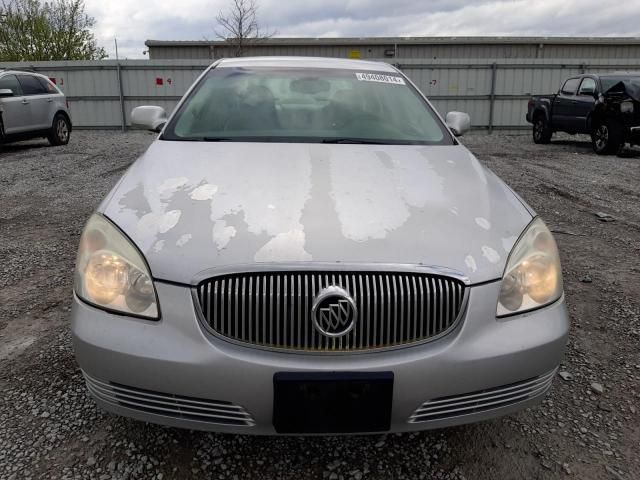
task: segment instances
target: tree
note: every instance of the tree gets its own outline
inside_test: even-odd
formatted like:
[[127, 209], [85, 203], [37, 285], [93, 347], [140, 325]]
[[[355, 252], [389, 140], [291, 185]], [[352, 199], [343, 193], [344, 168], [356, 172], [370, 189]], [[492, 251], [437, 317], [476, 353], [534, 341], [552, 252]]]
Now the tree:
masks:
[[242, 56], [247, 45], [266, 38], [270, 38], [276, 34], [276, 32], [261, 32], [257, 16], [259, 7], [256, 0], [230, 0], [230, 5], [227, 11], [221, 11], [216, 18], [221, 31], [216, 31], [217, 36], [231, 44], [235, 47], [235, 56]]
[[90, 29], [95, 23], [95, 19], [86, 14], [83, 0], [53, 0], [46, 2], [38, 0], [0, 0], [0, 61], [80, 60], [93, 60], [102, 59], [107, 56], [106, 51], [98, 46], [94, 36]]

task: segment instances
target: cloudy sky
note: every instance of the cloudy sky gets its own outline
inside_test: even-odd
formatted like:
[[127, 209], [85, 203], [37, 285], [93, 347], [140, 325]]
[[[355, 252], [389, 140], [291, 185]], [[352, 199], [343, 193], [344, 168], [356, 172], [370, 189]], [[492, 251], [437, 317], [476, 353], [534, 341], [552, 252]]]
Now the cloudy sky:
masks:
[[[640, 36], [640, 0], [628, 0], [613, 9], [600, 0], [305, 0], [260, 0], [259, 20], [262, 26], [278, 32], [278, 36], [322, 37], [337, 36], [429, 36], [434, 35], [457, 36], [498, 35], [540, 36], [558, 35], [567, 36]], [[96, 19], [95, 33], [101, 45], [114, 57], [113, 38], [117, 35], [121, 57], [143, 58], [145, 39], [170, 40], [192, 40], [215, 39], [216, 14], [228, 5], [228, 0], [85, 0], [88, 13]]]

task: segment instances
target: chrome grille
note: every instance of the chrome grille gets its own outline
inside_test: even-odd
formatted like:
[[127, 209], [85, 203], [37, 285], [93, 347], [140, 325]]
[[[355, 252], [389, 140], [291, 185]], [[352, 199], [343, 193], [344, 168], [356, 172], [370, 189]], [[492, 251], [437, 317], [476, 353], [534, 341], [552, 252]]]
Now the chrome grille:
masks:
[[409, 423], [418, 423], [439, 420], [473, 414], [492, 410], [523, 402], [543, 394], [550, 388], [557, 369], [540, 376], [508, 385], [464, 394], [438, 398], [425, 402], [415, 411], [409, 419]]
[[[460, 315], [465, 297], [465, 284], [454, 278], [431, 274], [404, 272], [334, 271], [330, 272], [300, 271], [276, 271], [241, 273], [218, 276], [200, 283], [196, 289], [197, 303], [205, 323], [214, 333], [235, 341], [269, 348], [325, 352], [330, 351], [358, 351], [392, 347], [420, 342], [436, 338], [451, 329]], [[338, 338], [329, 338], [317, 331], [310, 316], [314, 299], [321, 290], [330, 286], [337, 286], [347, 291], [354, 300], [359, 313], [355, 326], [348, 334]]]
[[189, 397], [146, 390], [110, 382], [103, 382], [92, 377], [83, 371], [88, 390], [97, 398], [108, 403], [147, 413], [220, 425], [243, 426], [254, 426], [255, 422], [250, 414], [242, 407], [229, 402]]

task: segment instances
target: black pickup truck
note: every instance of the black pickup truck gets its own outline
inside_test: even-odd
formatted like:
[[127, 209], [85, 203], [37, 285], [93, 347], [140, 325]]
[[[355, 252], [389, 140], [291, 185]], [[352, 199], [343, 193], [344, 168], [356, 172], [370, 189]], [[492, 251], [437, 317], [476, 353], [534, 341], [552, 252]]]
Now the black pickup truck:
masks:
[[590, 134], [594, 151], [599, 154], [617, 153], [627, 143], [640, 145], [640, 73], [613, 73], [611, 74], [584, 74], [569, 78], [565, 81], [557, 94], [533, 96], [528, 103], [527, 121], [533, 124], [533, 139], [535, 143], [549, 143], [554, 132], [565, 132], [571, 134]]

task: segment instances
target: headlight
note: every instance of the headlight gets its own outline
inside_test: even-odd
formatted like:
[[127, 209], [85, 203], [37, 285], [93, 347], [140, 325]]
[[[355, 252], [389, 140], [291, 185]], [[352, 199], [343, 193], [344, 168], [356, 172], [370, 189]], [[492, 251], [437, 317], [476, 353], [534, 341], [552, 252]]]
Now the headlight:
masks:
[[540, 218], [536, 218], [528, 227], [511, 252], [503, 278], [497, 308], [497, 316], [501, 317], [538, 308], [551, 303], [559, 299], [563, 291], [561, 268], [558, 250], [552, 234]]
[[80, 298], [99, 307], [124, 313], [154, 319], [158, 319], [158, 309], [155, 290], [148, 267], [142, 256], [135, 247], [117, 228], [101, 215], [94, 214], [88, 222], [82, 234], [76, 264], [74, 283], [75, 292]]
[[632, 101], [625, 101], [620, 103], [620, 109], [621, 113], [633, 113], [634, 109], [634, 106]]

